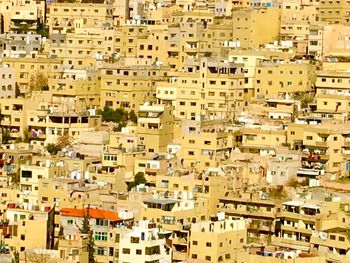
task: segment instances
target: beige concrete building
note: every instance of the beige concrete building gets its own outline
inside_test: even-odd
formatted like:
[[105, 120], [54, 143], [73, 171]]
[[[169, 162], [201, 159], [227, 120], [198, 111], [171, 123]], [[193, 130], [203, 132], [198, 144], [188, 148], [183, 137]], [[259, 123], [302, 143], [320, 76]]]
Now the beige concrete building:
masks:
[[147, 156], [152, 156], [156, 153], [166, 152], [167, 145], [172, 142], [173, 138], [173, 130], [174, 120], [172, 108], [171, 106], [155, 105], [149, 105], [145, 104], [140, 106], [138, 114], [138, 126], [137, 128], [138, 144], [145, 147], [145, 152]]
[[325, 119], [334, 119], [338, 120], [345, 121], [349, 119], [349, 107], [348, 98], [350, 90], [348, 89], [348, 85], [350, 82], [350, 74], [345, 71], [326, 70], [326, 71], [317, 71], [316, 92], [316, 109], [312, 111], [314, 116], [321, 117]]
[[[19, 90], [19, 95], [24, 96], [30, 96], [32, 90], [36, 90], [42, 88], [43, 91], [47, 85], [47, 78], [55, 75], [59, 68], [61, 64], [61, 60], [53, 58], [39, 57], [35, 57], [35, 59], [27, 57], [15, 58], [10, 57], [2, 58], [2, 64], [15, 70], [15, 80]], [[34, 81], [38, 75], [42, 75], [41, 81]]]
[[4, 242], [9, 245], [12, 251], [24, 251], [28, 249], [39, 248], [46, 249], [44, 248], [52, 249], [54, 244], [53, 233], [54, 223], [53, 218], [54, 214], [54, 210], [48, 206], [46, 207], [42, 207], [36, 206], [31, 208], [20, 206], [16, 207], [15, 203], [10, 203], [8, 209], [6, 210], [5, 217], [8, 221], [7, 228], [3, 229], [2, 234], [4, 238]]
[[348, 16], [350, 11], [349, 3], [347, 1], [343, 0], [337, 1], [335, 2], [327, 0], [329, 1], [321, 1], [319, 5], [318, 16], [319, 21], [324, 22], [326, 22], [330, 24], [337, 24], [350, 25], [350, 20]]
[[124, 65], [120, 64], [105, 64], [101, 70], [101, 85], [100, 90], [101, 94], [100, 107], [107, 106], [114, 109], [119, 108], [123, 108], [128, 111], [133, 110], [137, 112], [143, 103], [155, 101], [155, 97], [156, 89], [155, 84], [157, 81], [161, 81], [167, 79], [167, 67], [152, 65]]
[[205, 262], [233, 262], [238, 258], [238, 254], [243, 250], [243, 245], [246, 240], [246, 229], [244, 220], [240, 220], [224, 219], [224, 213], [219, 213], [216, 217], [212, 217], [210, 221], [204, 221], [192, 224], [191, 226], [190, 243], [191, 241], [190, 259], [196, 259], [205, 260]]
[[287, 63], [282, 62], [278, 63], [268, 62], [261, 61], [256, 68], [255, 79], [255, 97], [259, 99], [266, 98], [275, 98], [279, 96], [291, 95], [297, 92], [309, 92], [313, 90], [316, 79], [314, 72], [315, 70], [315, 66], [310, 64], [296, 61]]
[[56, 1], [50, 4], [50, 15], [48, 23], [50, 33], [54, 33], [61, 32], [65, 33], [74, 32], [76, 29], [86, 27], [98, 27], [102, 26], [105, 21], [111, 25], [113, 24], [113, 5], [107, 1], [103, 1], [91, 2], [93, 1], [81, 2]]
[[176, 118], [183, 119], [199, 120], [210, 119], [223, 119], [233, 117], [236, 110], [243, 108], [247, 103], [245, 100], [245, 93], [249, 93], [244, 88], [244, 76], [242, 73], [241, 65], [222, 61], [216, 62], [212, 59], [203, 59], [199, 62], [189, 61], [185, 68], [185, 72], [180, 72], [170, 79], [165, 83], [159, 82], [157, 89], [157, 97], [160, 103], [170, 104], [175, 105], [175, 109], [174, 113]]

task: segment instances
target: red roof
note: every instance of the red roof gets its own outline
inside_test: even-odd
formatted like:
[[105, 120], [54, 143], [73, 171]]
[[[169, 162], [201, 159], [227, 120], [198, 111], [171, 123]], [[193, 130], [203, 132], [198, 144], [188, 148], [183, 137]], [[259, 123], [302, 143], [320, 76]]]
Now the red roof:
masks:
[[80, 209], [68, 208], [64, 208], [60, 210], [61, 217], [62, 216], [79, 217], [83, 217], [88, 214], [91, 218], [98, 219], [107, 219], [114, 222], [117, 221], [121, 221], [124, 219], [119, 218], [117, 214], [118, 213], [116, 213], [112, 211], [104, 210], [96, 208], [88, 208]]

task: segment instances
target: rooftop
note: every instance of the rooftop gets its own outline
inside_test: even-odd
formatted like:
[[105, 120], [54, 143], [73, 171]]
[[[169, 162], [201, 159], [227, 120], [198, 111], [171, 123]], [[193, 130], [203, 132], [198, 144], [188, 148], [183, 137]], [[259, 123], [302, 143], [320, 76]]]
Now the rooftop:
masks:
[[116, 213], [112, 211], [105, 210], [94, 208], [86, 208], [80, 209], [68, 208], [64, 208], [60, 210], [60, 212], [61, 216], [78, 217], [82, 218], [86, 215], [88, 215], [92, 218], [97, 219], [107, 219], [114, 222], [118, 221], [122, 221], [122, 219], [118, 217], [117, 213]]

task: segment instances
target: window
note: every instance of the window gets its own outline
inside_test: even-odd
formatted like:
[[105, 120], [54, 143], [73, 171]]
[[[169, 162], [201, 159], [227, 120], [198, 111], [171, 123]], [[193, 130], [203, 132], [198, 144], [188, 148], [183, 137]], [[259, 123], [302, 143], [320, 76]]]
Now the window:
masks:
[[211, 247], [211, 242], [206, 242], [206, 246], [209, 247]]
[[130, 240], [131, 243], [139, 243], [139, 237], [131, 237]]
[[142, 250], [140, 249], [136, 249], [136, 254], [138, 255], [142, 255]]
[[24, 178], [32, 178], [32, 171], [28, 171], [22, 170], [21, 173], [21, 177]]
[[107, 241], [107, 232], [95, 232], [95, 240], [103, 241]]
[[193, 245], [197, 245], [198, 243], [198, 242], [194, 240], [192, 243]]
[[211, 261], [211, 256], [205, 256], [205, 260], [210, 261]]
[[146, 247], [146, 249], [145, 254], [148, 255], [160, 254], [160, 249], [159, 244], [158, 246], [148, 247]]
[[313, 140], [313, 137], [311, 136], [306, 136], [306, 140]]
[[122, 253], [125, 254], [130, 254], [130, 249], [128, 248], [123, 248]]
[[192, 259], [197, 259], [197, 254], [192, 254]]
[[96, 252], [97, 255], [107, 255], [107, 249], [103, 247], [97, 247]]
[[96, 225], [99, 226], [108, 226], [108, 220], [104, 219], [96, 219]]

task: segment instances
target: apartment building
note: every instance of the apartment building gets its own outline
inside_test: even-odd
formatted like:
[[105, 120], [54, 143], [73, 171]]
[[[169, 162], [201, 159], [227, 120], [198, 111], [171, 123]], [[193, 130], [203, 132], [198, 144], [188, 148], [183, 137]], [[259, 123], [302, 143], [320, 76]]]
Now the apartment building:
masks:
[[123, 58], [132, 58], [137, 59], [138, 63], [143, 64], [151, 64], [155, 62], [166, 64], [168, 56], [167, 51], [168, 29], [167, 25], [149, 24], [145, 21], [135, 19], [127, 21], [127, 24], [118, 27], [114, 30], [112, 38], [113, 42], [111, 46], [113, 52]]
[[300, 6], [302, 5], [293, 7], [289, 5], [289, 8], [282, 9], [281, 19], [280, 38], [282, 40], [292, 41], [295, 48], [298, 54], [306, 54], [307, 50], [307, 42], [309, 37], [310, 29], [310, 24], [315, 23], [317, 11], [315, 6]]
[[218, 211], [237, 219], [244, 218], [249, 222], [246, 227], [247, 235], [247, 242], [257, 242], [265, 244], [270, 244], [276, 231], [278, 228], [278, 221], [276, 218], [277, 213], [279, 213], [280, 209], [280, 203], [275, 200], [271, 199], [266, 200], [266, 198], [259, 197], [251, 193], [249, 194], [243, 194], [242, 197], [221, 197], [219, 201], [218, 207]]
[[337, 24], [350, 25], [350, 20], [348, 16], [350, 11], [349, 3], [345, 0], [336, 1], [336, 2], [331, 1], [327, 0], [328, 1], [320, 1], [318, 8], [319, 8], [318, 13], [318, 20], [322, 22], [325, 22], [329, 24]]
[[63, 229], [63, 235], [79, 236], [79, 228], [82, 224], [84, 216], [88, 216], [90, 225], [93, 232], [93, 236], [96, 248], [95, 253], [95, 258], [97, 262], [107, 262], [111, 261], [113, 262], [115, 254], [115, 249], [117, 246], [116, 241], [116, 234], [113, 229], [118, 227], [118, 226], [122, 221], [115, 212], [89, 207], [81, 209], [68, 208], [64, 208], [60, 210], [60, 224]]
[[207, 199], [209, 214], [215, 214], [217, 207], [217, 203], [219, 199], [223, 193], [229, 191], [230, 185], [230, 178], [224, 174], [220, 173], [220, 168], [212, 168], [203, 173], [192, 173], [187, 170], [181, 172], [175, 169], [168, 169], [168, 173], [164, 175], [160, 175], [156, 177], [155, 191], [160, 194], [164, 194], [170, 198], [175, 198], [177, 191], [186, 192], [194, 197], [203, 198]]
[[150, 199], [143, 201], [143, 207], [141, 211], [141, 217], [147, 220], [151, 220], [161, 226], [166, 231], [172, 231], [174, 239], [172, 243], [173, 255], [172, 261], [176, 262], [180, 262], [186, 259], [190, 248], [189, 236], [190, 234], [190, 225], [192, 222], [196, 222], [200, 220], [205, 220], [208, 216], [207, 204], [208, 200], [205, 198], [193, 198], [192, 192], [183, 192], [179, 190], [174, 192], [174, 197], [170, 198], [167, 198], [167, 193], [161, 194], [154, 196]]
[[311, 248], [315, 248], [320, 251], [320, 255], [325, 256], [328, 260], [333, 261], [331, 260], [347, 261], [349, 258], [348, 254], [349, 248], [349, 241], [346, 237], [346, 226], [349, 220], [349, 218], [346, 213], [347, 213], [345, 208], [349, 205], [341, 202], [337, 212], [325, 215], [320, 219], [320, 227], [319, 231], [315, 231], [311, 237], [310, 242]]
[[107, 106], [114, 109], [119, 108], [123, 108], [129, 111], [133, 110], [137, 112], [140, 106], [146, 102], [150, 102], [155, 101], [156, 89], [155, 84], [159, 81], [166, 80], [168, 68], [164, 66], [150, 65], [124, 65], [121, 63], [105, 64], [101, 69], [101, 80], [100, 93], [101, 91], [100, 108]]
[[49, 56], [62, 59], [62, 64], [69, 69], [80, 69], [95, 68], [97, 65], [97, 60], [101, 60], [106, 53], [110, 55], [113, 52], [107, 52], [107, 47], [112, 47], [112, 41], [107, 41], [112, 34], [113, 31], [106, 28], [79, 28], [73, 33], [52, 33], [50, 40], [50, 45]]
[[[61, 60], [52, 58], [40, 57], [26, 57], [15, 58], [9, 57], [4, 57], [2, 60], [2, 64], [15, 70], [15, 80], [19, 90], [19, 95], [24, 96], [29, 96], [33, 90], [43, 90], [47, 85], [47, 78], [54, 75], [58, 70], [61, 64]], [[42, 81], [38, 82], [35, 80], [38, 75], [42, 75]]]
[[119, 256], [118, 260], [122, 262], [148, 262], [152, 261], [163, 262], [172, 262], [171, 255], [172, 257], [171, 249], [167, 244], [166, 236], [161, 234], [161, 230], [157, 228], [155, 223], [150, 222], [146, 220], [140, 220], [137, 225], [134, 226], [132, 230], [125, 230], [121, 232], [119, 240]]
[[64, 260], [66, 262], [78, 263], [79, 262], [83, 263], [84, 262], [88, 262], [87, 239], [87, 237], [82, 235], [81, 237], [64, 236], [59, 239], [58, 248], [60, 259]]
[[5, 98], [15, 98], [16, 92], [15, 74], [15, 70], [12, 68], [2, 66], [1, 68], [0, 66], [0, 79], [1, 83], [0, 98], [4, 99]]
[[340, 127], [335, 127], [331, 125], [323, 127], [319, 127], [315, 125], [294, 124], [288, 127], [288, 143], [294, 144], [302, 143], [302, 151], [301, 168], [297, 171], [298, 176], [312, 178], [314, 178], [327, 172], [333, 173], [339, 177], [341, 174], [341, 164], [343, 160], [342, 149], [346, 152], [345, 144], [347, 133], [345, 129]]
[[145, 147], [145, 152], [147, 156], [152, 156], [156, 153], [166, 152], [167, 146], [172, 141], [173, 137], [173, 131], [174, 119], [171, 106], [157, 105], [153, 105], [145, 104], [140, 106], [138, 113], [138, 124], [137, 128], [138, 144]]
[[7, 221], [5, 230], [3, 227], [3, 232], [4, 242], [9, 245], [12, 251], [24, 251], [28, 249], [39, 248], [49, 249], [53, 248], [54, 244], [53, 232], [54, 226], [54, 210], [49, 206], [38, 207], [40, 206], [27, 207], [21, 206], [14, 203], [9, 203], [4, 215], [4, 217]]
[[14, 99], [14, 98], [1, 99], [1, 113], [2, 117], [1, 124], [2, 127], [9, 132], [10, 138], [17, 138], [23, 135], [28, 122], [27, 117], [27, 113], [30, 109], [34, 109], [35, 105], [31, 101], [19, 98]]
[[297, 92], [310, 92], [313, 90], [316, 79], [314, 72], [315, 66], [300, 61], [290, 62], [270, 62], [261, 61], [256, 68], [254, 89], [255, 91], [255, 96], [257, 99], [270, 98], [276, 98], [279, 96], [291, 95]]
[[237, 145], [241, 152], [251, 153], [270, 154], [275, 153], [276, 149], [285, 145], [286, 141], [286, 132], [277, 126], [278, 127], [271, 127], [249, 128], [243, 128], [238, 131], [236, 135], [236, 139]]
[[349, 115], [350, 105], [348, 101], [348, 97], [350, 94], [350, 90], [348, 89], [348, 85], [350, 82], [350, 74], [345, 71], [328, 70], [324, 71], [317, 71], [316, 92], [315, 96], [316, 98], [316, 109], [313, 109], [313, 115], [324, 119], [328, 119], [341, 120], [345, 121], [349, 119]]
[[204, 122], [188, 120], [184, 120], [180, 123], [181, 131], [176, 140], [181, 146], [181, 148], [177, 154], [177, 155], [181, 161], [181, 165], [186, 168], [192, 167], [201, 171], [206, 169], [209, 167], [217, 167], [221, 162], [226, 160], [230, 157], [230, 153], [234, 145], [234, 137], [231, 131], [224, 130], [222, 123], [219, 121], [202, 121]]
[[10, 174], [13, 174], [18, 172], [22, 164], [26, 164], [28, 161], [30, 162], [34, 153], [32, 149], [26, 145], [28, 147], [21, 147], [17, 144], [18, 145], [12, 144], [11, 144], [7, 146], [9, 147], [3, 147], [0, 152], [1, 159], [3, 160], [2, 174], [6, 176]]
[[25, 203], [29, 203], [35, 205], [39, 204], [42, 202], [48, 201], [47, 197], [40, 200], [38, 199], [39, 195], [38, 196], [39, 179], [52, 179], [55, 177], [65, 176], [66, 172], [64, 168], [56, 165], [56, 166], [52, 164], [50, 160], [47, 160], [46, 163], [42, 163], [38, 162], [38, 164], [28, 165], [22, 165], [20, 168], [20, 179], [19, 186], [22, 192], [21, 200]]
[[[240, 47], [242, 49], [256, 48], [262, 45], [267, 44], [277, 39], [279, 33], [280, 23], [280, 9], [276, 8], [256, 8], [258, 9], [244, 10], [232, 10], [232, 19], [226, 21], [228, 24], [232, 25], [232, 46]], [[262, 31], [265, 34], [261, 34]]]
[[23, 34], [9, 33], [5, 33], [0, 36], [0, 49], [3, 57], [9, 57], [28, 56], [32, 56], [32, 54], [37, 54], [41, 51], [44, 46], [42, 36], [37, 34], [31, 33]]
[[202, 120], [206, 118], [211, 119], [223, 119], [233, 117], [236, 110], [243, 108], [248, 102], [244, 100], [246, 91], [243, 86], [244, 76], [241, 69], [241, 65], [224, 61], [214, 61], [211, 59], [201, 59], [200, 62], [189, 61], [186, 65], [185, 72], [181, 72], [173, 77], [170, 78], [167, 83], [159, 83], [157, 87], [157, 99], [162, 103], [175, 105], [175, 118], [181, 119]]
[[283, 122], [288, 123], [294, 120], [296, 113], [300, 109], [300, 105], [296, 100], [292, 99], [270, 99], [266, 100], [266, 105], [263, 110], [266, 112], [268, 118], [272, 120], [279, 120]]
[[244, 89], [248, 89], [248, 93], [245, 93], [246, 99], [247, 100], [254, 96], [255, 79], [256, 73], [256, 68], [259, 64], [259, 60], [279, 60], [277, 59], [286, 60], [290, 60], [290, 55], [283, 52], [273, 52], [266, 50], [237, 50], [230, 47], [228, 56], [229, 60], [235, 63], [244, 65], [243, 69], [244, 77]]
[[85, 111], [89, 109], [94, 109], [100, 106], [100, 87], [99, 74], [96, 70], [86, 69], [70, 69], [66, 68], [61, 70], [56, 73], [54, 77], [48, 77], [48, 84], [49, 90], [52, 94], [51, 103], [58, 105], [61, 105], [61, 107], [68, 111], [73, 111], [78, 112]]
[[70, 113], [52, 113], [47, 116], [46, 131], [46, 143], [55, 143], [58, 137], [64, 135], [68, 135], [71, 140], [73, 144], [79, 141], [80, 136], [81, 132], [94, 130], [101, 125], [101, 116], [95, 115], [89, 115], [88, 112], [84, 112], [80, 114]]
[[295, 153], [293, 154], [280, 154], [267, 160], [266, 163], [266, 180], [268, 184], [275, 185], [286, 185], [291, 180], [296, 177], [297, 172], [300, 167], [300, 155]]
[[220, 213], [215, 217], [211, 217], [211, 221], [204, 221], [192, 224], [191, 225], [191, 230], [190, 239], [191, 245], [190, 258], [200, 260], [211, 262], [234, 262], [237, 258], [239, 253], [243, 250], [243, 246], [246, 241], [246, 229], [244, 220], [225, 219], [224, 213]]
[[17, 3], [16, 8], [12, 8], [10, 14], [10, 23], [9, 27], [10, 31], [13, 31], [19, 33], [35, 32], [37, 30], [38, 26], [38, 21], [40, 21], [39, 12], [39, 11], [34, 1], [30, 1], [28, 2], [32, 2], [33, 5], [27, 4], [18, 4]]
[[113, 26], [113, 4], [106, 1], [100, 1], [79, 1], [75, 2], [65, 1], [55, 1], [51, 3], [49, 9], [50, 13], [49, 22], [48, 20], [49, 30], [50, 34], [60, 32], [64, 33], [75, 32], [75, 29], [79, 28], [90, 27], [100, 27], [104, 23], [108, 23]]
[[283, 203], [280, 216], [281, 229], [280, 231], [279, 238], [276, 238], [274, 242], [282, 246], [297, 249], [295, 248], [305, 251], [309, 251], [311, 238], [314, 231], [319, 231], [320, 224], [318, 218], [322, 217], [322, 215], [330, 214], [332, 210], [340, 204], [334, 203], [332, 204], [328, 202], [317, 203], [306, 202], [295, 200]]
[[144, 157], [136, 159], [134, 163], [135, 163], [135, 173], [140, 173], [144, 174], [145, 178], [147, 181], [147, 185], [152, 186], [156, 186], [157, 181], [157, 177], [165, 175], [169, 169], [176, 169], [179, 165], [179, 161], [177, 158], [173, 158], [169, 157], [166, 153], [162, 154], [157, 153], [152, 157]]
[[171, 69], [180, 69], [186, 59], [197, 59], [205, 54], [207, 50], [206, 47], [212, 47], [207, 43], [211, 41], [206, 37], [206, 33], [205, 29], [211, 24], [213, 24], [214, 18], [213, 13], [207, 9], [199, 8], [196, 10], [192, 10], [188, 12], [176, 12], [176, 11], [171, 14], [168, 24], [168, 45], [167, 49], [169, 57], [168, 62]]

